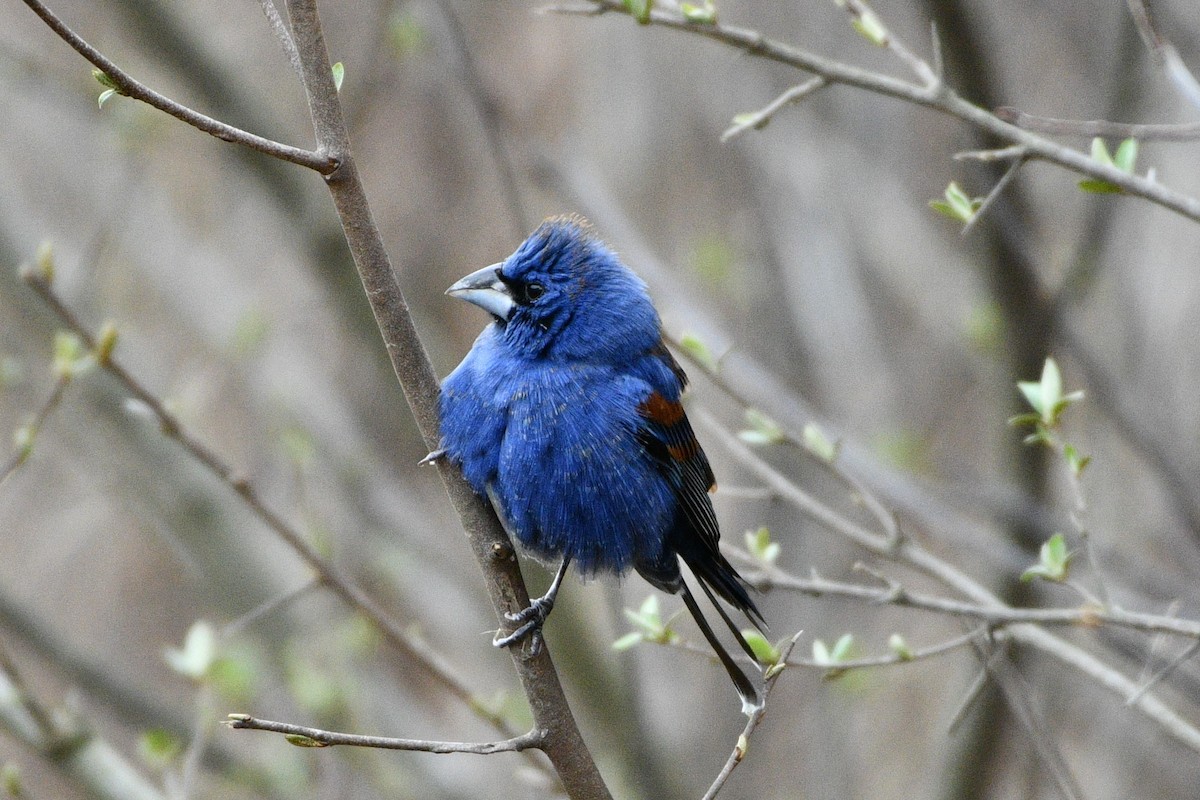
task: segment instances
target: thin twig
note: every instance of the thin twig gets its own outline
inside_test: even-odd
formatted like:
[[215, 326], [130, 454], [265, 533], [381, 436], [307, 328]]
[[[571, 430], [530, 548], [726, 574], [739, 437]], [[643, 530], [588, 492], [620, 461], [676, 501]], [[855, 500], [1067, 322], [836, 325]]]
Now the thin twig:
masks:
[[1155, 26], [1149, 9], [1142, 0], [1127, 0], [1127, 6], [1142, 38], [1167, 76], [1184, 98], [1195, 108], [1200, 108], [1200, 83], [1187, 67], [1178, 51]]
[[[314, 572], [322, 583], [348, 605], [372, 621], [390, 643], [421, 666], [434, 679], [499, 732], [509, 737], [514, 734], [504, 718], [483, 708], [472, 691], [457, 677], [457, 671], [423, 641], [392, 619], [365, 593], [320, 556], [299, 531], [263, 503], [249, 479], [239, 473], [185, 428], [182, 423], [161, 401], [114, 358], [103, 359], [101, 366], [121, 383], [125, 390], [153, 415], [162, 433], [177, 443], [185, 452], [236, 494], [255, 516], [294, 551]], [[44, 279], [30, 271], [24, 274], [26, 282], [63, 322], [93, 352], [98, 344], [96, 338]]]
[[1131, 696], [1126, 700], [1126, 705], [1134, 705], [1149, 691], [1200, 650], [1200, 640], [1192, 643], [1173, 659], [1152, 676]]
[[[867, 530], [816, 500], [767, 464], [705, 412], [697, 410], [696, 419], [721, 439], [726, 448], [786, 500], [830, 529], [878, 555], [901, 562], [929, 575], [978, 604], [1002, 614], [1013, 612], [1023, 614], [1033, 610], [1012, 610], [994, 594], [957, 568], [908, 540], [893, 548], [886, 536]], [[1053, 635], [1031, 622], [1015, 622], [1005, 629], [1008, 638], [1037, 649], [1078, 670], [1127, 701], [1139, 691], [1138, 684], [1084, 650]], [[1150, 693], [1138, 698], [1134, 705], [1176, 739], [1195, 751], [1200, 752], [1200, 730]], [[1200, 633], [1200, 623], [1127, 612], [1115, 609], [1096, 609], [1109, 616], [1101, 621], [1154, 631], [1170, 632], [1194, 638]], [[1039, 622], [1048, 623], [1065, 611], [1075, 615], [1079, 610], [1046, 610], [1048, 618]], [[1058, 620], [1070, 624], [1082, 624], [1086, 617]]]
[[828, 85], [828, 81], [820, 77], [814, 77], [785, 91], [758, 111], [740, 115], [738, 121], [721, 134], [720, 141], [727, 142], [751, 129], [763, 129], [779, 111], [786, 107], [797, 103], [809, 95]]
[[962, 227], [960, 235], [965, 237], [974, 227], [978, 221], [1008, 185], [1016, 176], [1021, 167], [1027, 163], [1027, 159], [1024, 155], [1024, 147], [1017, 146], [1021, 151], [1021, 155], [1016, 156], [1002, 177], [989, 192], [972, 216]]
[[235, 729], [260, 730], [284, 734], [297, 746], [324, 747], [341, 745], [395, 750], [416, 751], [441, 754], [460, 753], [484, 755], [502, 752], [519, 752], [530, 749], [540, 749], [543, 745], [547, 733], [542, 730], [535, 730], [501, 741], [473, 743], [398, 738], [342, 733], [288, 723], [260, 719], [244, 714], [230, 714], [225, 724]]
[[1048, 134], [1084, 137], [1133, 138], [1144, 141], [1164, 141], [1187, 142], [1200, 138], [1200, 123], [1166, 124], [1124, 123], [1101, 120], [1075, 120], [1033, 115], [1012, 107], [998, 107], [993, 112], [997, 118], [1028, 131]]
[[790, 655], [802, 632], [797, 632], [781, 650], [780, 663], [768, 669], [760, 705], [750, 713], [745, 726], [738, 738], [734, 748], [716, 778], [703, 796], [702, 800], [712, 800], [726, 783], [732, 773], [746, 756], [750, 739], [767, 711], [769, 698], [776, 682], [785, 669], [782, 665]]
[[290, 31], [279, 12], [273, 0], [258, 0], [269, 26], [279, 42], [293, 70], [299, 78], [303, 75], [298, 52]]
[[[908, 48], [890, 29], [884, 29], [884, 33], [879, 43], [888, 49], [910, 68], [927, 88], [936, 89], [941, 85], [941, 74], [940, 69], [932, 67]], [[864, 0], [838, 0], [861, 24], [869, 20], [878, 26], [883, 26], [880, 18]]]
[[[720, 22], [710, 24], [690, 22], [681, 15], [654, 6], [647, 17], [647, 23], [712, 39], [757, 57], [783, 64], [823, 77], [831, 83], [839, 83], [902, 100], [952, 116], [1008, 142], [1026, 145], [1030, 158], [1047, 161], [1077, 173], [1114, 184], [1130, 195], [1140, 197], [1200, 223], [1200, 199], [1176, 192], [1149, 178], [1128, 173], [1091, 158], [1090, 154], [1064, 146], [1023, 129], [964, 99], [942, 84], [920, 85], [828, 58], [768, 38], [757, 31]], [[630, 15], [630, 9], [620, 0], [593, 0], [594, 14], [613, 13]], [[565, 11], [560, 7], [548, 10]]]
[[816, 597], [833, 596], [850, 598], [873, 604], [911, 608], [978, 620], [994, 627], [1025, 623], [1074, 626], [1096, 628], [1107, 625], [1200, 640], [1200, 621], [1164, 615], [1143, 614], [1095, 605], [1073, 608], [1017, 608], [969, 602], [896, 588], [884, 589], [824, 579], [818, 576], [803, 578], [789, 574], [777, 568], [764, 566], [759, 577], [747, 578], [760, 587], [789, 590]]
[[312, 169], [324, 175], [332, 173], [338, 166], [336, 160], [323, 153], [280, 143], [248, 132], [198, 112], [140, 83], [72, 30], [40, 0], [23, 0], [57, 35], [107, 76], [120, 94], [142, 101], [190, 125], [223, 141], [240, 144], [273, 157]]
[[49, 396], [26, 424], [22, 426], [21, 440], [17, 443], [15, 451], [0, 473], [0, 487], [29, 459], [32, 454], [36, 438], [53, 412], [60, 406], [66, 390], [72, 380], [72, 375], [64, 374], [58, 376]]

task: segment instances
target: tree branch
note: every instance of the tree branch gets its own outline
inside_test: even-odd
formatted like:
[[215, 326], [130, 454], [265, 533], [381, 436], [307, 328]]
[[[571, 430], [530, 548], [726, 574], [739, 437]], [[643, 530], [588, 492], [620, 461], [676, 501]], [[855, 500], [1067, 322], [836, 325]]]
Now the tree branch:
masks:
[[248, 132], [203, 114], [179, 103], [144, 85], [119, 68], [115, 63], [73, 31], [40, 0], [23, 0], [57, 35], [107, 76], [117, 88], [118, 93], [146, 103], [190, 125], [223, 141], [240, 144], [273, 157], [312, 169], [325, 175], [336, 169], [338, 163], [324, 153], [311, 151], [277, 142]]
[[[919, 85], [828, 58], [773, 40], [754, 30], [721, 23], [690, 22], [681, 15], [654, 7], [647, 18], [648, 23], [714, 40], [752, 55], [821, 76], [830, 82], [851, 86], [898, 99], [952, 116], [1006, 141], [1025, 146], [1031, 159], [1043, 160], [1081, 174], [1119, 186], [1125, 193], [1148, 200], [1194, 221], [1200, 222], [1200, 200], [1172, 190], [1148, 178], [1131, 174], [1092, 159], [1089, 154], [1056, 143], [1004, 121], [991, 112], [963, 99], [941, 82], [930, 85]], [[592, 0], [591, 9], [597, 14], [610, 13], [631, 14], [622, 0]], [[550, 7], [556, 11], [572, 11], [563, 7]]]
[[305, 747], [325, 747], [339, 745], [398, 750], [428, 752], [437, 754], [460, 753], [485, 755], [502, 752], [518, 752], [543, 746], [546, 732], [536, 729], [519, 736], [500, 741], [475, 743], [439, 741], [372, 736], [336, 732], [282, 722], [259, 719], [245, 714], [229, 714], [225, 724], [234, 729], [261, 730], [285, 734], [293, 745]]
[[[394, 370], [426, 445], [433, 451], [440, 445], [437, 414], [438, 383], [414, 324], [374, 220], [352, 156], [349, 139], [334, 86], [328, 56], [314, 0], [289, 0], [288, 8], [319, 149], [335, 158], [340, 167], [325, 177], [347, 241]], [[546, 731], [542, 746], [571, 798], [607, 798], [611, 797], [576, 725], [547, 646], [533, 652], [524, 648], [508, 648], [529, 703], [537, 729]], [[511, 626], [503, 614], [527, 607], [529, 600], [512, 545], [491, 507], [470, 488], [456, 467], [444, 459], [438, 461], [439, 472], [480, 566], [501, 627]]]

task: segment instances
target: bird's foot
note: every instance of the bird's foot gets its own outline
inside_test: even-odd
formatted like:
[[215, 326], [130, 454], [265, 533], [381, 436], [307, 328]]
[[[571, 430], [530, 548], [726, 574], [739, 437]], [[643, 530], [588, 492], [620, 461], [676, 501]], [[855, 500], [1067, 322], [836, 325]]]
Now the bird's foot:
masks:
[[541, 650], [541, 630], [554, 605], [554, 596], [547, 595], [531, 601], [529, 606], [517, 612], [505, 612], [504, 617], [518, 626], [509, 634], [495, 637], [492, 645], [503, 648], [529, 640], [531, 654], [535, 655]]
[[418, 462], [418, 466], [422, 466], [432, 464], [446, 456], [447, 452], [444, 448], [440, 448], [429, 453]]

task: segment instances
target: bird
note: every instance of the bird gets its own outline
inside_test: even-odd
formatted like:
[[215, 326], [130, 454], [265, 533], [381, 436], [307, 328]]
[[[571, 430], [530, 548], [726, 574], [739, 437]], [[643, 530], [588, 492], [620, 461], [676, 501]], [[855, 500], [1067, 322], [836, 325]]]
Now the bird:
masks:
[[441, 445], [429, 458], [446, 457], [457, 466], [476, 493], [489, 499], [508, 533], [534, 558], [559, 566], [547, 593], [519, 612], [506, 614], [516, 630], [493, 641], [500, 648], [532, 638], [534, 648], [570, 565], [583, 576], [634, 571], [660, 591], [679, 595], [734, 684], [747, 714], [760, 705], [758, 691], [712, 630], [682, 574], [681, 561], [755, 665], [753, 650], [717, 597], [741, 613], [762, 632], [764, 618], [749, 594], [749, 585], [719, 550], [720, 531], [709, 493], [715, 491], [715, 477], [680, 400], [689, 379], [664, 342], [661, 322], [645, 283], [598, 237], [588, 220], [574, 214], [546, 219], [504, 260], [464, 276], [445, 293], [486, 310], [492, 317], [459, 365], [443, 380], [438, 399]]

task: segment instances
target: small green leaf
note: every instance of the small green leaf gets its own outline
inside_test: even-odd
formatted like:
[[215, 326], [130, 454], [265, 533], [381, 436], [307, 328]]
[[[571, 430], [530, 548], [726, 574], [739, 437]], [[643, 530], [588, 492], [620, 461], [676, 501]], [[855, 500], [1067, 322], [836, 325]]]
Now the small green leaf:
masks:
[[769, 565], [774, 564], [779, 556], [781, 548], [779, 544], [771, 541], [769, 529], [765, 526], [753, 531], [746, 531], [745, 536], [747, 550], [757, 559]]
[[1087, 179], [1079, 181], [1078, 185], [1080, 189], [1088, 193], [1099, 194], [1116, 194], [1125, 191], [1119, 186], [1107, 181], [1095, 179]]
[[106, 366], [109, 362], [118, 340], [118, 331], [115, 324], [111, 321], [106, 321], [102, 326], [97, 336], [95, 349], [93, 354], [98, 364]]
[[1038, 414], [1040, 422], [1048, 426], [1053, 426], [1057, 420], [1056, 411], [1063, 400], [1061, 374], [1054, 358], [1046, 358], [1040, 380], [1036, 382], [1018, 381], [1018, 388], [1034, 411]]
[[982, 204], [982, 198], [971, 198], [959, 187], [957, 183], [952, 181], [947, 187], [944, 193], [945, 200], [932, 200], [929, 204], [931, 208], [946, 216], [961, 222], [966, 223], [971, 221]]
[[107, 89], [100, 93], [97, 99], [99, 109], [102, 109], [107, 101], [117, 94], [117, 91], [113, 89]]
[[630, 649], [645, 640], [642, 633], [634, 631], [626, 634], [614, 641], [611, 646], [613, 650], [620, 651], [624, 651]]
[[301, 734], [286, 734], [284, 738], [291, 744], [298, 747], [313, 748], [321, 748], [329, 746], [329, 744]]
[[332, 73], [335, 90], [340, 91], [343, 82], [345, 69], [343, 63], [339, 61], [332, 65]]
[[1132, 174], [1134, 169], [1138, 153], [1138, 143], [1136, 139], [1132, 138], [1128, 138], [1120, 144], [1113, 158], [1113, 165], [1118, 169], [1124, 172]]
[[684, 350], [699, 364], [707, 371], [714, 374], [718, 371], [717, 361], [707, 344], [694, 334], [685, 332], [680, 335], [679, 346]]
[[1100, 163], [1109, 166], [1115, 166], [1112, 158], [1107, 148], [1105, 141], [1100, 137], [1094, 137], [1091, 143], [1091, 158]]
[[1021, 581], [1028, 582], [1038, 578], [1058, 582], [1066, 579], [1072, 554], [1068, 549], [1063, 534], [1057, 532], [1040, 547], [1038, 563], [1024, 571], [1020, 577]]
[[839, 663], [850, 658], [852, 649], [854, 644], [853, 634], [847, 633], [841, 636], [835, 644], [830, 654], [833, 661]]
[[23, 463], [32, 455], [34, 443], [36, 439], [37, 429], [35, 425], [31, 422], [20, 426], [14, 430], [13, 437], [16, 458], [18, 464]]
[[196, 681], [205, 679], [217, 656], [218, 645], [216, 631], [212, 625], [204, 620], [197, 620], [190, 628], [185, 637], [183, 647], [179, 649], [169, 647], [164, 648], [163, 655], [168, 665], [179, 674]]
[[802, 444], [808, 452], [825, 463], [830, 464], [836, 460], [840, 449], [839, 444], [829, 439], [821, 428], [816, 423], [810, 422], [805, 424], [802, 434]]
[[1065, 444], [1063, 450], [1063, 454], [1073, 474], [1077, 478], [1081, 476], [1083, 472], [1091, 461], [1091, 457], [1081, 455], [1075, 447], [1069, 444]]
[[786, 438], [780, 426], [773, 419], [757, 409], [749, 408], [745, 412], [745, 419], [750, 428], [737, 433], [739, 439], [748, 444], [755, 446], [761, 446], [782, 443]]
[[886, 46], [887, 42], [888, 32], [881, 19], [872, 11], [868, 9], [852, 19], [852, 25], [863, 37], [876, 46]]
[[139, 738], [138, 743], [139, 755], [146, 764], [157, 769], [163, 769], [171, 765], [183, 751], [183, 745], [174, 734], [165, 729], [158, 728], [145, 731]]
[[95, 67], [92, 71], [92, 75], [95, 80], [103, 86], [111, 90], [118, 90], [118, 85], [107, 73]]
[[913, 651], [904, 638], [898, 633], [893, 633], [888, 640], [888, 646], [891, 651], [896, 654], [899, 659], [903, 661], [911, 661], [915, 656]]
[[657, 595], [649, 595], [637, 611], [624, 608], [624, 615], [637, 629], [634, 633], [645, 641], [658, 644], [672, 644], [679, 641], [679, 637], [661, 618], [659, 599]]
[[627, 10], [635, 19], [639, 24], [649, 24], [650, 14], [652, 8], [653, 0], [623, 0], [623, 4]]
[[715, 4], [709, 0], [705, 0], [701, 3], [683, 2], [680, 6], [681, 13], [686, 21], [697, 24], [702, 24], [711, 25], [716, 23], [717, 19], [717, 14]]
[[55, 275], [55, 262], [53, 244], [48, 240], [42, 240], [36, 249], [34, 262], [36, 271], [41, 280], [48, 285], [53, 283]]
[[20, 769], [14, 762], [7, 762], [2, 766], [0, 766], [0, 786], [7, 797], [14, 798], [22, 798], [26, 796], [23, 789], [23, 784]]
[[770, 665], [776, 663], [780, 660], [781, 654], [779, 647], [771, 643], [757, 630], [750, 629], [742, 631], [743, 638], [754, 654], [756, 660], [761, 663]]
[[72, 332], [66, 331], [59, 331], [55, 334], [53, 346], [53, 369], [56, 376], [62, 378], [72, 378], [82, 373], [91, 366], [92, 360], [79, 336]]

